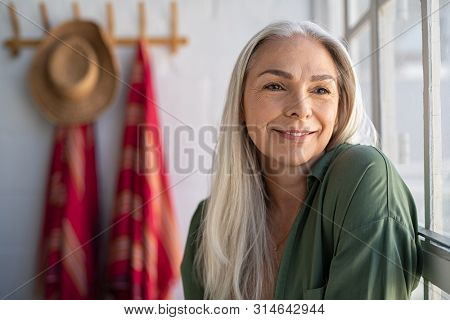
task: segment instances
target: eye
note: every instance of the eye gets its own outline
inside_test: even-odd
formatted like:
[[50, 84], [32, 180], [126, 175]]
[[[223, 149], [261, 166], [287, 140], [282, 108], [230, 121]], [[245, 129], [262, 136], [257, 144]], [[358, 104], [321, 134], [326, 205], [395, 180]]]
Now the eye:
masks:
[[267, 89], [271, 91], [277, 91], [284, 90], [282, 86], [279, 84], [275, 83], [271, 83], [266, 85], [262, 88]]
[[330, 91], [323, 87], [319, 87], [317, 88], [316, 88], [312, 91], [315, 93], [320, 94], [318, 95], [330, 94]]

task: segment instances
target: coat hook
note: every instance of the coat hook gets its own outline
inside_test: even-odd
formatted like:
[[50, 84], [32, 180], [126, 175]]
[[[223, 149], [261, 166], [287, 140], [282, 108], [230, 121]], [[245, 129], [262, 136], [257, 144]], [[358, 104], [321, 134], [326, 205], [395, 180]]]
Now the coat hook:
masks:
[[114, 41], [114, 21], [113, 6], [111, 2], [109, 2], [106, 4], [107, 14], [107, 29], [111, 39], [112, 40]]
[[177, 5], [173, 0], [170, 5], [171, 9], [171, 26], [170, 47], [170, 51], [171, 53], [175, 53], [177, 49], [178, 45], [178, 40], [177, 42], [178, 34], [178, 27], [177, 22], [178, 24], [178, 18]]
[[[142, 40], [147, 44], [152, 45], [161, 45], [168, 46], [171, 53], [175, 53], [179, 47], [188, 43], [188, 39], [179, 35], [178, 26], [178, 14], [176, 1], [172, 1], [170, 5], [170, 35], [165, 37], [147, 37], [145, 7], [145, 2], [141, 0], [138, 7], [139, 15], [138, 36], [130, 37], [118, 37], [114, 36], [115, 28], [113, 9], [113, 5], [111, 0], [106, 0], [107, 20], [107, 30], [111, 36], [111, 41], [116, 45], [135, 45], [137, 41]], [[12, 56], [17, 56], [22, 48], [38, 46], [42, 39], [41, 37], [37, 38], [21, 38], [18, 17], [20, 14], [12, 2], [7, 5], [9, 13], [12, 33], [12, 36], [4, 41], [4, 45], [9, 49]], [[47, 6], [43, 0], [40, 0], [39, 8], [44, 32], [48, 33], [50, 26]], [[80, 7], [76, 0], [72, 0], [72, 11], [74, 19], [80, 19]]]
[[144, 2], [139, 2], [139, 36], [142, 40], [143, 39], [145, 38], [146, 28], [146, 21], [145, 10], [145, 6]]
[[44, 2], [40, 2], [39, 6], [40, 10], [41, 17], [43, 26], [46, 32], [47, 31], [49, 30], [49, 22], [47, 8]]
[[17, 56], [19, 52], [19, 48], [20, 30], [17, 18], [16, 9], [14, 5], [15, 4], [10, 3], [9, 6], [9, 13], [12, 26], [13, 36], [11, 40], [10, 45], [11, 52], [13, 56]]
[[77, 2], [73, 2], [72, 4], [72, 8], [74, 19], [80, 19], [80, 11], [79, 4]]

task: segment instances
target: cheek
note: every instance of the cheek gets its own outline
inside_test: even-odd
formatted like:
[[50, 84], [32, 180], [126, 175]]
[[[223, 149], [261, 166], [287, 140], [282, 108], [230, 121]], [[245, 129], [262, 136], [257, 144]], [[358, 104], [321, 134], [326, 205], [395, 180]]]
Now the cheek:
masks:
[[336, 101], [330, 101], [330, 103], [323, 104], [318, 108], [317, 109], [316, 116], [320, 122], [321, 124], [323, 133], [325, 133], [331, 135], [332, 132], [337, 118], [338, 102]]
[[246, 122], [260, 125], [269, 122], [280, 114], [282, 109], [282, 104], [277, 100], [269, 97], [265, 97], [261, 95], [256, 95], [244, 99], [244, 107], [246, 118]]
[[255, 112], [247, 110], [246, 117], [246, 127], [249, 135], [253, 142], [257, 147], [261, 151], [263, 151], [265, 142], [268, 138], [267, 127], [268, 120], [263, 112]]
[[244, 98], [244, 110], [246, 126], [250, 137], [261, 152], [265, 148], [264, 145], [269, 138], [269, 133], [267, 130], [267, 125], [281, 114], [277, 105], [267, 99], [254, 97], [250, 97]]

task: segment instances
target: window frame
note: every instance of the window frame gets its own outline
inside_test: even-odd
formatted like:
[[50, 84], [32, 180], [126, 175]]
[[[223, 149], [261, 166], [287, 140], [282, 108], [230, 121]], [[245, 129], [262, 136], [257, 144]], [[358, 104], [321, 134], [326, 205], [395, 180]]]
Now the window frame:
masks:
[[[440, 234], [443, 220], [443, 206], [442, 167], [441, 110], [440, 97], [440, 70], [441, 66], [440, 51], [440, 33], [439, 0], [415, 0], [421, 3], [423, 86], [424, 144], [424, 178], [425, 212], [425, 227], [419, 226], [420, 239], [424, 254], [423, 276], [424, 282], [424, 299], [429, 299], [433, 294], [429, 284], [436, 286], [450, 295], [450, 242], [450, 238]], [[371, 52], [370, 59], [372, 110], [371, 118], [383, 142], [389, 128], [385, 124], [390, 121], [389, 110], [382, 98], [383, 92], [382, 88], [383, 66], [380, 62], [383, 58], [383, 49], [385, 45], [380, 37], [386, 33], [387, 24], [383, 22], [383, 10], [394, 10], [388, 6], [396, 2], [392, 0], [372, 0], [368, 8], [353, 25], [350, 25], [350, 0], [335, 1], [331, 0], [311, 1], [311, 9], [320, 3], [329, 9], [343, 6], [337, 10], [329, 10], [338, 13], [342, 12], [341, 19], [332, 20], [327, 16], [317, 16], [313, 14], [319, 10], [312, 10], [312, 18], [332, 30], [343, 30], [343, 38], [346, 43], [350, 44], [367, 23], [370, 30], [370, 38]], [[381, 148], [385, 151], [396, 146], [381, 143]]]

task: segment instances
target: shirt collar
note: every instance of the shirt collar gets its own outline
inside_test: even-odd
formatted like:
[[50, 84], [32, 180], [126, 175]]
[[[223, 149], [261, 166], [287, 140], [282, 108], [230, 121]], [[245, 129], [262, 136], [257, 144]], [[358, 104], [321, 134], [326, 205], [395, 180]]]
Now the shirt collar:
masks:
[[334, 157], [337, 150], [346, 143], [342, 143], [342, 144], [337, 145], [332, 148], [327, 150], [313, 165], [309, 174], [308, 175], [308, 187], [310, 183], [310, 177], [313, 177], [317, 179], [322, 183], [326, 172], [330, 164]]

